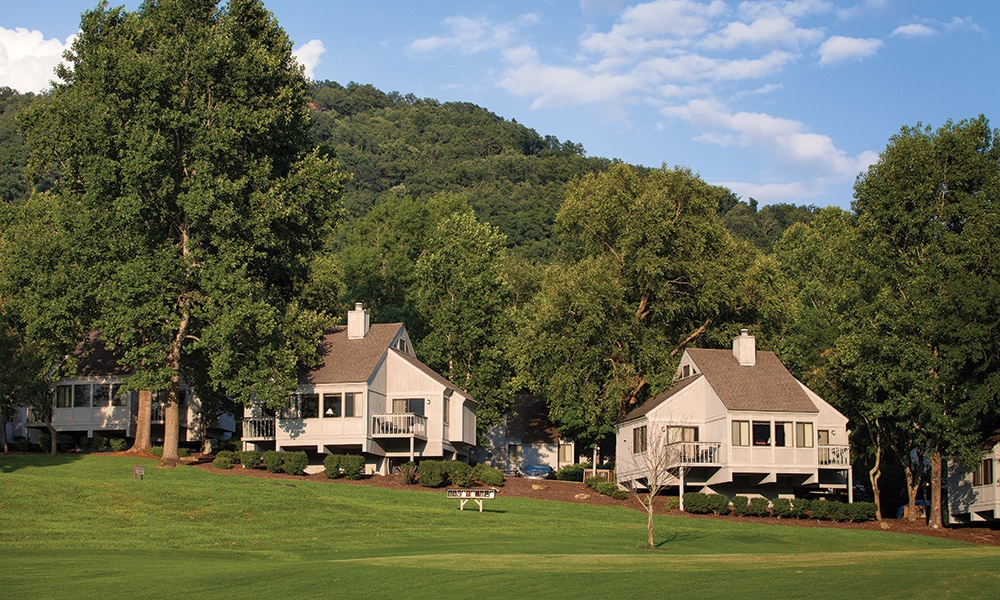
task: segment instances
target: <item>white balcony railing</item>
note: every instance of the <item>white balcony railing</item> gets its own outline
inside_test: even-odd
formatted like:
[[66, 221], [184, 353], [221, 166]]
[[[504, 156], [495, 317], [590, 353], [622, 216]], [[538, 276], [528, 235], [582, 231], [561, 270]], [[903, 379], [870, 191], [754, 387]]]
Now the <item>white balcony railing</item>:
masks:
[[721, 464], [721, 442], [676, 442], [667, 445], [668, 455], [672, 466], [702, 466], [715, 466]]
[[850, 466], [850, 459], [849, 446], [845, 445], [820, 445], [818, 448], [818, 464], [821, 466]]
[[242, 439], [256, 441], [260, 440], [271, 440], [275, 439], [275, 431], [276, 419], [273, 417], [251, 417], [243, 419], [243, 430]]
[[377, 438], [382, 437], [400, 437], [407, 438], [412, 437], [426, 439], [427, 433], [427, 416], [411, 413], [393, 413], [372, 415], [372, 436]]

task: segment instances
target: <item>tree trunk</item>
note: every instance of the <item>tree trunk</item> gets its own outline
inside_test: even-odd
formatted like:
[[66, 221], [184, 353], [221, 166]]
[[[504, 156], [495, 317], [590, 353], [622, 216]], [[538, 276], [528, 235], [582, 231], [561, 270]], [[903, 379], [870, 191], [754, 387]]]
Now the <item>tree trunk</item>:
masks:
[[869, 472], [869, 478], [872, 490], [874, 503], [876, 504], [876, 519], [880, 524], [883, 520], [882, 516], [879, 484], [879, 480], [881, 473], [881, 434], [878, 428], [878, 422], [876, 419], [876, 433], [874, 442], [875, 452], [874, 464], [872, 468]]
[[648, 515], [647, 528], [647, 538], [648, 546], [651, 550], [655, 547], [654, 538], [654, 496], [650, 493], [647, 498], [647, 511]]
[[6, 415], [2, 415], [4, 416], [0, 416], [0, 445], [2, 445], [2, 452], [5, 454], [9, 452], [8, 441], [6, 433], [6, 429], [7, 421]]
[[138, 394], [137, 419], [135, 437], [134, 443], [128, 452], [149, 452], [151, 448], [151, 431], [152, 391], [148, 390], [140, 390]]
[[908, 509], [907, 520], [913, 522], [917, 520], [916, 500], [923, 478], [922, 456], [917, 452], [914, 458], [911, 453], [904, 454], [904, 470], [905, 474], [908, 499]]
[[941, 492], [942, 476], [942, 457], [939, 449], [935, 448], [931, 455], [931, 500], [929, 509], [930, 511], [928, 525], [934, 529], [938, 529], [942, 527], [942, 496]]
[[50, 417], [46, 424], [46, 428], [50, 436], [50, 455], [57, 455], [57, 432], [53, 425]]
[[168, 393], [164, 408], [164, 431], [163, 452], [157, 467], [174, 467], [180, 464], [178, 453], [179, 437], [179, 397], [178, 382], [171, 383], [171, 388]]

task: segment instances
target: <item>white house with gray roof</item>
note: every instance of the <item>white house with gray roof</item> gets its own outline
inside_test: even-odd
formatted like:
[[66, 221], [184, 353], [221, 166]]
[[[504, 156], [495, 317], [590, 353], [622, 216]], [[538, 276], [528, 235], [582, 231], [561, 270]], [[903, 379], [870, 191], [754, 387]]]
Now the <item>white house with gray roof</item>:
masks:
[[[790, 374], [773, 352], [757, 350], [754, 337], [745, 330], [733, 341], [733, 350], [689, 349], [682, 355], [673, 386], [629, 413], [617, 426], [616, 455], [617, 480], [620, 484], [644, 486], [650, 471], [649, 458], [657, 455], [670, 464], [665, 468], [666, 485], [692, 491], [773, 498], [820, 494], [851, 494], [850, 456], [848, 442], [847, 418]], [[666, 444], [670, 452], [650, 453], [652, 444]]]
[[295, 451], [306, 451], [314, 468], [328, 454], [361, 454], [366, 458], [366, 472], [388, 474], [395, 464], [424, 458], [445, 459], [466, 459], [476, 442], [476, 402], [465, 392], [417, 359], [403, 323], [371, 324], [368, 312], [358, 302], [348, 314], [347, 325], [333, 330], [322, 338], [320, 350], [322, 365], [299, 374], [299, 390], [288, 409], [276, 415], [261, 407], [246, 408], [243, 423], [243, 449]]

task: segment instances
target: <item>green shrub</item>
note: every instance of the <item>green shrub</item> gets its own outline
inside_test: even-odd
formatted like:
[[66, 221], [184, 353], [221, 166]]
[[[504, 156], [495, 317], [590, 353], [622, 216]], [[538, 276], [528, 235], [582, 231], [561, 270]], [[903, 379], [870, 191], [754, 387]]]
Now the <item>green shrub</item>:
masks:
[[504, 475], [502, 470], [480, 463], [473, 468], [473, 476], [474, 480], [479, 482], [483, 485], [501, 487], [504, 483]]
[[473, 482], [473, 478], [472, 467], [466, 463], [452, 460], [443, 462], [448, 478], [453, 485], [460, 487], [469, 487]]
[[262, 462], [267, 471], [272, 473], [276, 473], [282, 471], [283, 459], [282, 452], [271, 450], [263, 452], [262, 458]]
[[810, 501], [809, 505], [810, 517], [817, 520], [826, 519], [830, 502], [818, 499]]
[[425, 487], [441, 487], [447, 483], [447, 471], [442, 461], [426, 460], [419, 463], [419, 483]]
[[786, 498], [778, 498], [772, 501], [772, 508], [774, 515], [779, 518], [786, 518], [792, 516], [792, 503], [790, 499]]
[[604, 482], [602, 478], [595, 476], [589, 477], [584, 480], [585, 485], [595, 490], [596, 492], [596, 486]]
[[858, 502], [847, 505], [847, 519], [854, 522], [862, 522], [872, 520], [877, 517], [877, 505], [873, 502]]
[[262, 453], [257, 451], [249, 450], [245, 450], [240, 452], [239, 453], [239, 461], [243, 468], [247, 468], [250, 469], [260, 467], [262, 464]]
[[228, 456], [218, 456], [218, 454], [212, 463], [214, 468], [224, 470], [232, 468], [232, 459]]
[[732, 500], [734, 514], [738, 516], [746, 516], [749, 512], [749, 498], [741, 495], [737, 495]]
[[838, 501], [827, 501], [826, 504], [828, 505], [826, 519], [834, 521], [846, 521], [848, 517], [848, 506], [846, 503]]
[[748, 507], [748, 515], [762, 517], [767, 516], [770, 502], [767, 498], [759, 497], [750, 499]]
[[556, 480], [582, 482], [583, 480], [584, 466], [577, 464], [572, 465], [568, 465], [561, 468], [556, 472]]
[[808, 517], [811, 503], [808, 499], [796, 498], [791, 500], [791, 515], [796, 518], [804, 518]]
[[150, 449], [150, 453], [155, 456], [158, 457], [162, 457], [163, 453], [163, 447], [161, 446], [152, 446]]
[[341, 467], [341, 461], [344, 455], [336, 454], [330, 454], [325, 457], [323, 462], [324, 466], [324, 471], [327, 477], [331, 479], [335, 479], [342, 476]]
[[360, 479], [364, 471], [365, 463], [364, 457], [360, 455], [343, 455], [340, 460], [340, 468], [344, 476], [349, 479], [355, 480]]
[[610, 482], [599, 482], [594, 489], [600, 494], [609, 496], [617, 500], [622, 500], [627, 497], [627, 493], [618, 487], [617, 484]]
[[87, 438], [81, 438], [79, 445], [80, 452], [90, 453], [103, 452], [108, 448], [108, 441], [105, 437], [98, 436]]
[[216, 453], [215, 458], [224, 458], [229, 459], [231, 463], [235, 461], [235, 452], [227, 450], [223, 450]]
[[665, 499], [665, 510], [669, 511], [673, 510], [677, 510], [679, 507], [679, 497], [670, 496]]
[[[64, 452], [73, 449], [75, 446], [74, 440], [71, 436], [63, 434], [57, 434], [57, 451]], [[51, 437], [48, 433], [41, 433], [36, 437], [36, 442], [42, 451], [46, 453], [50, 451]]]
[[308, 457], [304, 451], [296, 451], [292, 452], [284, 452], [282, 458], [282, 469], [285, 473], [293, 475], [303, 475], [308, 464]]
[[416, 483], [418, 469], [417, 465], [413, 461], [409, 461], [398, 466], [397, 471], [402, 475], [404, 483], [407, 485], [412, 485]]
[[113, 452], [122, 452], [126, 450], [127, 444], [127, 440], [123, 438], [109, 438], [109, 444]]
[[684, 503], [684, 510], [693, 514], [706, 514], [710, 511], [709, 504], [709, 497], [707, 494], [700, 492], [688, 492], [683, 495]]
[[21, 438], [14, 442], [13, 447], [15, 452], [19, 452], [23, 453], [32, 451], [34, 445], [29, 438]]
[[716, 515], [727, 515], [729, 512], [729, 499], [726, 495], [720, 494], [708, 494], [708, 509]]

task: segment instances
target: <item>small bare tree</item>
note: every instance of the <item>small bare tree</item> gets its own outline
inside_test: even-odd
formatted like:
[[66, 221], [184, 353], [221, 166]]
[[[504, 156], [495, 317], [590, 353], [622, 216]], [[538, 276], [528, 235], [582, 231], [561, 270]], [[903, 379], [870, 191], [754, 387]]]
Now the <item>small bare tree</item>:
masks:
[[[654, 533], [654, 500], [664, 489], [683, 479], [682, 442], [670, 443], [666, 428], [657, 429], [650, 424], [647, 428], [646, 450], [636, 455], [637, 466], [646, 475], [630, 481], [629, 486], [636, 499], [644, 506], [647, 512], [647, 542], [650, 549], [655, 548]], [[683, 490], [681, 490], [681, 509], [683, 509]]]

